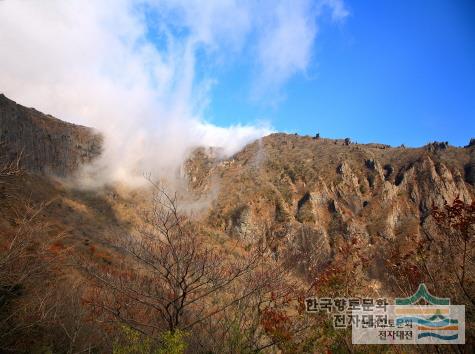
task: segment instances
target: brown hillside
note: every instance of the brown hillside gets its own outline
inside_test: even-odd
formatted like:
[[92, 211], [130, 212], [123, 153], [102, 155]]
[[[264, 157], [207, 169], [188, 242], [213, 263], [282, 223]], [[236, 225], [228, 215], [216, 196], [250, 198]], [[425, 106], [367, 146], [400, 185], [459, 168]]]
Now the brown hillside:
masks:
[[[259, 230], [266, 232], [274, 243], [276, 254], [286, 255], [294, 266], [302, 272], [320, 267], [331, 259], [339, 246], [339, 240], [357, 237], [365, 246], [369, 255], [377, 260], [383, 256], [382, 243], [394, 242], [406, 253], [433, 231], [433, 221], [430, 215], [431, 206], [442, 206], [445, 202], [452, 203], [457, 196], [468, 204], [474, 199], [474, 187], [467, 172], [470, 162], [475, 160], [475, 147], [460, 148], [440, 143], [433, 143], [420, 148], [391, 147], [379, 144], [348, 144], [343, 140], [322, 139], [286, 134], [273, 134], [249, 145], [229, 159], [221, 160], [208, 157], [205, 150], [199, 150], [187, 163], [191, 183], [195, 190], [203, 192], [219, 186], [219, 194], [208, 214], [207, 222], [230, 236], [252, 241], [252, 235]], [[381, 275], [378, 269], [380, 262], [374, 261], [371, 273]]]
[[[463, 232], [471, 237], [461, 237], [446, 218], [433, 214], [454, 203], [475, 211], [475, 188], [474, 183], [475, 143], [463, 148], [435, 142], [419, 148], [392, 147], [381, 144], [355, 144], [346, 139], [336, 140], [278, 133], [267, 136], [246, 146], [232, 157], [223, 159], [217, 148], [197, 148], [184, 164], [185, 180], [175, 184], [188, 186], [178, 192], [178, 206], [186, 213], [176, 220], [188, 220], [186, 233], [174, 234], [181, 239], [179, 250], [187, 269], [214, 271], [221, 277], [207, 279], [199, 286], [221, 289], [214, 298], [204, 295], [202, 307], [178, 310], [177, 328], [189, 330], [190, 353], [199, 347], [205, 352], [235, 352], [237, 338], [243, 347], [258, 352], [270, 342], [269, 352], [328, 352], [332, 347], [341, 352], [354, 352], [349, 331], [335, 333], [327, 317], [300, 313], [304, 296], [357, 297], [391, 297], [411, 295], [420, 283], [425, 283], [431, 292], [467, 306], [467, 341], [473, 341], [475, 288], [473, 223]], [[161, 262], [181, 269], [182, 264], [170, 258], [173, 252], [158, 253], [164, 240], [156, 237], [152, 247], [139, 233], [149, 229], [155, 219], [146, 219], [144, 209], [157, 216], [151, 189], [115, 185], [93, 190], [83, 190], [50, 175], [67, 176], [100, 154], [101, 137], [88, 128], [71, 124], [22, 106], [0, 95], [0, 260], [7, 259], [13, 242], [23, 229], [31, 230], [22, 262], [31, 258], [43, 261], [53, 254], [61, 255], [37, 276], [15, 284], [9, 279], [15, 264], [3, 270], [4, 284], [0, 291], [0, 310], [13, 312], [15, 321], [36, 328], [28, 343], [29, 326], [5, 335], [11, 348], [42, 348], [43, 343], [60, 350], [67, 343], [80, 352], [96, 344], [99, 351], [110, 352], [123, 333], [124, 324], [155, 340], [166, 331], [158, 304], [164, 298], [185, 295], [180, 278], [171, 294], [162, 291], [163, 279], [151, 269]], [[237, 263], [246, 264], [255, 250], [265, 249], [259, 260], [259, 266], [237, 282], [218, 282], [233, 276]], [[186, 326], [211, 308], [218, 309], [227, 303], [224, 311], [191, 329]], [[62, 313], [42, 314], [43, 300], [35, 295], [41, 292], [53, 310], [59, 303]], [[74, 342], [63, 330], [77, 328], [81, 323], [80, 340]], [[32, 310], [41, 310], [38, 322], [19, 316]], [[108, 301], [115, 305], [105, 314], [96, 309]], [[34, 223], [25, 223], [25, 217], [32, 211], [38, 211]], [[10, 327], [10, 317], [0, 317], [1, 329]], [[165, 220], [173, 219], [173, 209], [165, 207]], [[136, 261], [148, 244], [148, 258]], [[240, 332], [252, 333], [248, 339], [237, 337]], [[36, 245], [43, 245], [46, 251], [34, 253]], [[186, 237], [195, 236], [190, 251]], [[22, 169], [17, 169], [14, 162], [19, 156]], [[169, 230], [168, 220], [158, 230]], [[68, 305], [69, 299], [75, 299], [76, 307]], [[235, 294], [245, 297], [234, 302]]]

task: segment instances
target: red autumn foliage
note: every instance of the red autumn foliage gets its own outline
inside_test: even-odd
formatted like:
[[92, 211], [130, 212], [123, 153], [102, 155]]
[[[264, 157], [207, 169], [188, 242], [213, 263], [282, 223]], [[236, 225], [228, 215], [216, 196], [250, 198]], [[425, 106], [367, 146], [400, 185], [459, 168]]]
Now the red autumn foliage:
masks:
[[473, 247], [475, 228], [475, 201], [469, 204], [464, 202], [458, 196], [451, 205], [445, 203], [442, 209], [434, 206], [431, 214], [439, 227], [446, 237], [447, 249], [448, 253], [447, 258], [454, 266], [454, 273], [461, 290], [466, 298], [473, 304], [475, 304], [475, 299], [473, 295], [474, 280]]
[[274, 307], [270, 306], [263, 310], [262, 315], [261, 324], [267, 334], [271, 336], [274, 340], [281, 341], [288, 341], [292, 339], [291, 326], [291, 321], [288, 315], [286, 315], [282, 309], [278, 309]]

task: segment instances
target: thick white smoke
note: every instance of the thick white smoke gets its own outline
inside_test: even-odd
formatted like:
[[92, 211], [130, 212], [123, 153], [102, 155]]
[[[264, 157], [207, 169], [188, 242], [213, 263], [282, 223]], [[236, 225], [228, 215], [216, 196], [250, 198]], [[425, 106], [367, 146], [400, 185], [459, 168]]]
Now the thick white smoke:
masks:
[[[192, 146], [221, 146], [226, 154], [231, 154], [248, 142], [271, 132], [267, 125], [240, 125], [219, 127], [207, 122], [203, 115], [210, 100], [214, 80], [213, 69], [227, 67], [237, 55], [248, 55], [254, 59], [257, 91], [275, 90], [296, 72], [305, 71], [311, 58], [311, 49], [317, 32], [316, 19], [323, 7], [330, 8], [333, 17], [342, 18], [347, 14], [340, 0], [326, 0], [313, 4], [309, 0], [251, 1], [225, 0], [208, 1], [192, 0], [41, 0], [2, 0], [0, 4], [0, 91], [17, 101], [69, 121], [94, 127], [105, 135], [105, 151], [99, 165], [103, 182], [118, 180], [129, 181], [147, 171], [157, 174], [175, 172]], [[196, 74], [198, 55], [206, 57], [207, 68]]]

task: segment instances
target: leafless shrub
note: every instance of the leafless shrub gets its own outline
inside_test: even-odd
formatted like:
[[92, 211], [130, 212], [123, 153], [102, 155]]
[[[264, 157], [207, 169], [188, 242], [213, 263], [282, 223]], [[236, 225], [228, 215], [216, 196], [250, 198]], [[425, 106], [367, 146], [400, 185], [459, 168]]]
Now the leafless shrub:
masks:
[[47, 237], [49, 225], [39, 219], [44, 206], [34, 207], [26, 202], [20, 203], [12, 221], [14, 225], [11, 234], [4, 234], [0, 242], [0, 348], [7, 351], [9, 345], [19, 346], [17, 341], [22, 339], [20, 333], [31, 330], [46, 322], [55, 305], [47, 301], [51, 294], [54, 268], [59, 255], [54, 248], [55, 243], [63, 236]]
[[4, 143], [0, 142], [0, 178], [5, 177], [11, 176], [18, 175], [22, 172], [20, 165], [23, 153], [21, 151], [14, 159], [8, 158]]
[[474, 246], [475, 222], [475, 201], [470, 204], [464, 202], [457, 197], [451, 205], [446, 203], [443, 208], [434, 207], [432, 211], [432, 215], [439, 229], [443, 232], [445, 237], [441, 240], [446, 246], [446, 263], [450, 268], [451, 272], [455, 278], [460, 291], [468, 302], [475, 306], [475, 284], [474, 280], [475, 276]]
[[[168, 193], [161, 185], [153, 184], [154, 191], [152, 207], [144, 214], [144, 225], [136, 234], [125, 236], [113, 245], [122, 258], [121, 262], [114, 262], [113, 266], [98, 265], [94, 266], [89, 262], [83, 262], [82, 267], [97, 286], [97, 291], [90, 303], [98, 317], [107, 312], [109, 317], [155, 338], [159, 338], [162, 332], [179, 330], [212, 335], [208, 336], [194, 336], [189, 340], [197, 347], [226, 351], [224, 347], [239, 333], [240, 343], [250, 351], [263, 346], [272, 346], [289, 339], [295, 328], [301, 325], [288, 320], [284, 313], [293, 306], [300, 306], [297, 297], [298, 289], [288, 274], [269, 255], [262, 238], [247, 251], [237, 247], [229, 249], [217, 248], [207, 237], [205, 230], [179, 213], [177, 195]], [[270, 323], [264, 320], [275, 313], [282, 314], [282, 320]]]
[[89, 293], [90, 289], [81, 277], [77, 279], [69, 279], [64, 282], [56, 282], [54, 289], [50, 292], [50, 296], [48, 300], [49, 305], [52, 310], [48, 317], [48, 321], [43, 326], [47, 342], [52, 350], [59, 350], [65, 353], [78, 353], [96, 351], [99, 349], [104, 352], [109, 350], [112, 342], [107, 331], [103, 330], [94, 319], [93, 315], [87, 305], [85, 300]]
[[[126, 313], [117, 308], [105, 308], [123, 321], [142, 330], [150, 328], [174, 330], [178, 328], [186, 328], [191, 327], [221, 310], [205, 303], [214, 295], [248, 273], [258, 265], [261, 250], [245, 261], [239, 259], [229, 262], [211, 246], [206, 246], [201, 237], [199, 228], [178, 213], [176, 195], [171, 196], [159, 186], [155, 186], [157, 192], [153, 197], [153, 206], [144, 216], [146, 225], [135, 235], [128, 235], [116, 245], [126, 258], [114, 273], [105, 273], [91, 272], [95, 280], [112, 290], [116, 298], [126, 297], [150, 310], [157, 312], [157, 323], [141, 323], [141, 321], [127, 318]], [[191, 319], [188, 312], [192, 309], [201, 316]], [[127, 261], [133, 261], [134, 268], [127, 271], [128, 266]]]

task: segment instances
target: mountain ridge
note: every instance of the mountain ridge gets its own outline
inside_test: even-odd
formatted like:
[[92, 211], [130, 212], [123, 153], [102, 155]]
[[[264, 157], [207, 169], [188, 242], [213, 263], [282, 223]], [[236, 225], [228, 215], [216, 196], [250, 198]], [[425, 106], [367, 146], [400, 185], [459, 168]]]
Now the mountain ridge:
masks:
[[[205, 212], [200, 213], [201, 222], [227, 237], [237, 239], [244, 243], [252, 243], [254, 234], [265, 234], [277, 257], [283, 257], [302, 274], [309, 270], [318, 271], [334, 257], [341, 242], [348, 237], [357, 237], [366, 248], [389, 241], [398, 243], [407, 253], [435, 227], [429, 211], [434, 207], [452, 203], [457, 197], [467, 204], [475, 199], [475, 193], [471, 165], [475, 159], [475, 146], [470, 144], [463, 148], [450, 146], [447, 142], [434, 142], [418, 148], [393, 147], [383, 144], [356, 144], [347, 139], [331, 139], [280, 133], [274, 133], [251, 143], [229, 158], [224, 158], [213, 148], [197, 148], [190, 155], [183, 167], [186, 189], [178, 192], [207, 200]], [[22, 153], [22, 164], [27, 171], [66, 176], [99, 156], [102, 138], [90, 128], [74, 125], [17, 104], [0, 95], [0, 134], [9, 157]], [[113, 209], [113, 199], [103, 205], [110, 204]]]
[[[472, 166], [475, 154], [475, 143], [463, 148], [451, 146], [445, 142], [434, 142], [419, 148], [392, 147], [382, 144], [357, 144], [345, 139], [331, 139], [276, 133], [251, 142], [231, 157], [223, 158], [218, 148], [197, 147], [183, 164], [175, 200], [182, 216], [192, 222], [205, 248], [213, 249], [223, 256], [245, 260], [248, 251], [263, 246], [267, 267], [278, 265], [278, 269], [305, 286], [311, 296], [340, 298], [357, 297], [388, 298], [410, 295], [419, 283], [428, 284], [431, 292], [467, 306], [467, 325], [472, 326], [473, 307], [467, 294], [475, 294], [472, 263], [467, 263], [467, 280], [461, 287], [457, 272], [466, 260], [475, 257], [472, 237], [462, 254], [452, 248], [460, 249], [460, 238], [449, 239], [433, 215], [435, 208], [442, 209], [456, 202], [474, 209], [475, 191]], [[0, 135], [3, 139], [0, 160], [6, 161], [20, 157], [24, 173], [0, 174], [0, 236], [0, 250], [8, 249], [8, 240], [15, 238], [21, 228], [22, 215], [35, 210], [41, 231], [34, 234], [36, 243], [46, 242], [51, 249], [65, 255], [54, 268], [61, 274], [57, 284], [67, 287], [79, 283], [94, 287], [86, 269], [98, 267], [109, 274], [126, 269], [128, 282], [138, 275], [127, 272], [135, 265], [118, 247], [134, 239], [147, 224], [142, 212], [151, 208], [156, 197], [152, 188], [117, 183], [91, 189], [79, 188], [65, 178], [50, 178], [55, 175], [67, 177], [99, 156], [101, 139], [92, 129], [67, 123], [22, 106], [0, 96]], [[341, 338], [334, 338], [321, 323], [322, 339], [337, 345]], [[71, 268], [71, 260], [81, 260], [84, 268]], [[324, 317], [302, 316], [304, 320], [326, 321]], [[29, 286], [32, 293], [42, 288], [43, 282]], [[67, 311], [85, 311], [86, 306]], [[473, 337], [473, 329], [468, 326], [468, 336]], [[53, 281], [48, 273], [44, 282]], [[51, 333], [47, 323], [44, 333]], [[99, 326], [90, 330], [104, 330]]]
[[49, 173], [63, 177], [71, 174], [83, 164], [88, 163], [100, 155], [102, 147], [103, 136], [90, 128], [66, 122], [52, 116], [44, 114], [32, 108], [25, 107], [9, 99], [4, 95], [0, 93], [0, 143], [2, 143], [2, 154], [11, 160], [21, 155], [21, 164], [25, 169], [35, 172]]

